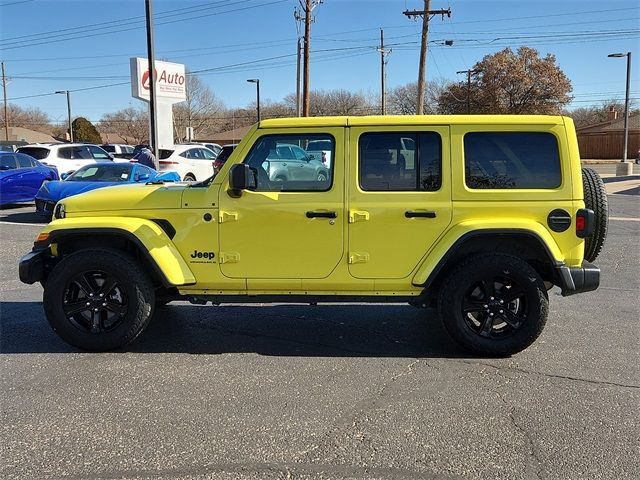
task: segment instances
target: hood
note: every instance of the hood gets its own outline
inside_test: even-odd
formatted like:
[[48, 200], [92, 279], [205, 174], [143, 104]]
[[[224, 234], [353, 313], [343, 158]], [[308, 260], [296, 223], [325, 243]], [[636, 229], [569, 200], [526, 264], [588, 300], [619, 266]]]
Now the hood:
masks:
[[116, 183], [106, 182], [93, 182], [51, 181], [43, 184], [38, 193], [37, 197], [41, 199], [57, 201], [68, 197], [92, 190], [117, 185]]
[[65, 209], [68, 215], [72, 216], [77, 212], [120, 211], [124, 210], [163, 209], [180, 208], [182, 194], [187, 184], [161, 184], [157, 185], [135, 184], [127, 184], [103, 188], [99, 188], [64, 199]]

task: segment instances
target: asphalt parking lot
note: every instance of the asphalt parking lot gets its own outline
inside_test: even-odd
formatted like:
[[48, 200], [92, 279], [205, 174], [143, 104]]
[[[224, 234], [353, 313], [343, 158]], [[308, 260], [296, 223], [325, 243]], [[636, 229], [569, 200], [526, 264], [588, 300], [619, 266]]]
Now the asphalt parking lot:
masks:
[[610, 183], [610, 236], [597, 263], [603, 271], [600, 290], [565, 299], [552, 289], [550, 318], [540, 339], [526, 351], [507, 359], [474, 358], [465, 354], [448, 339], [431, 311], [400, 305], [281, 305], [204, 307], [175, 302], [158, 315], [143, 336], [125, 350], [103, 354], [86, 354], [69, 347], [50, 331], [41, 309], [41, 287], [21, 285], [17, 277], [17, 259], [28, 250], [40, 226], [30, 207], [0, 209], [1, 380], [0, 478], [142, 479], [215, 478], [254, 479], [360, 478], [421, 479], [480, 478], [529, 479], [639, 479], [640, 322], [640, 199], [637, 182]]

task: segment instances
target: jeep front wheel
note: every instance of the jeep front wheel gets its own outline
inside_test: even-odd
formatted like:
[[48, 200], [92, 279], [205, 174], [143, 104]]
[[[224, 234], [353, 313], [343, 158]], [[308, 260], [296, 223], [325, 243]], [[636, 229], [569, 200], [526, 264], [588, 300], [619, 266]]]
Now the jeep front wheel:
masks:
[[540, 334], [546, 322], [548, 311], [548, 300], [544, 283], [536, 271], [524, 261], [514, 256], [503, 254], [479, 254], [468, 258], [453, 269], [440, 290], [438, 300], [439, 314], [446, 330], [455, 341], [465, 348], [477, 354], [496, 356], [508, 356], [523, 350], [533, 343]]
[[68, 343], [82, 349], [92, 351], [105, 351], [114, 349], [133, 341], [144, 329], [150, 320], [155, 299], [153, 285], [134, 260], [119, 251], [103, 249], [93, 249], [76, 252], [66, 257], [53, 269], [45, 285], [43, 301], [46, 317], [53, 330]]

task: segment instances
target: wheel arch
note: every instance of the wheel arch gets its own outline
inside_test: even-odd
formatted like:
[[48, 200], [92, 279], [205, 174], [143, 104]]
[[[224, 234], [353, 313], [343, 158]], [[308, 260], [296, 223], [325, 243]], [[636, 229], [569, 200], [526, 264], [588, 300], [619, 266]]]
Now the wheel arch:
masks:
[[151, 221], [145, 220], [132, 229], [117, 227], [105, 227], [93, 226], [69, 228], [53, 228], [50, 232], [45, 244], [36, 244], [36, 248], [52, 246], [55, 254], [61, 257], [82, 249], [99, 247], [122, 251], [133, 257], [143, 265], [155, 282], [166, 288], [181, 285], [195, 284], [196, 280], [188, 266], [161, 226]]
[[414, 276], [413, 285], [422, 286], [426, 290], [437, 289], [449, 271], [463, 259], [474, 254], [499, 252], [513, 255], [523, 259], [533, 267], [545, 281], [554, 283], [555, 267], [562, 266], [564, 262], [557, 260], [548, 244], [535, 232], [524, 229], [493, 228], [472, 231], [464, 234], [455, 240], [433, 267], [426, 260]]

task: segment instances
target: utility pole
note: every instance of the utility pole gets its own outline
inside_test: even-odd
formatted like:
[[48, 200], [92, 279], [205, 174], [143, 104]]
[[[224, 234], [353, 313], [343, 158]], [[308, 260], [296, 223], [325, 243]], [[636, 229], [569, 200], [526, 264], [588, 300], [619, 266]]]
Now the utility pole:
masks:
[[414, 10], [407, 10], [402, 13], [409, 18], [417, 18], [419, 15], [423, 20], [421, 38], [421, 45], [419, 69], [417, 103], [416, 114], [420, 115], [423, 114], [425, 93], [426, 61], [427, 53], [429, 20], [436, 15], [441, 15], [443, 20], [445, 15], [451, 18], [451, 11], [449, 7], [447, 10], [442, 9], [436, 10], [430, 10], [430, 0], [424, 0], [424, 11]]
[[6, 82], [5, 70], [5, 66], [4, 62], [1, 63], [2, 77], [3, 92], [4, 104], [4, 112], [5, 134], [5, 138], [7, 142], [9, 139], [9, 134], [8, 130], [9, 126], [8, 111], [7, 105]]
[[302, 116], [306, 117], [309, 116], [310, 105], [309, 104], [309, 64], [311, 25], [313, 20], [312, 15], [312, 11], [324, 0], [299, 0], [300, 7], [302, 8], [302, 14], [296, 10], [294, 13], [295, 20], [304, 20], [305, 29], [304, 40], [304, 50], [303, 61], [304, 65], [303, 84]]
[[297, 45], [297, 57], [296, 80], [296, 113], [297, 117], [301, 117], [301, 108], [300, 87], [300, 80], [301, 74], [300, 70], [301, 66], [301, 40], [298, 36]]
[[150, 111], [150, 136], [149, 140], [151, 150], [155, 158], [159, 160], [157, 125], [157, 109], [155, 64], [153, 25], [153, 16], [151, 0], [145, 0], [146, 14], [146, 24], [149, 78], [150, 94], [150, 99], [149, 103]]
[[471, 75], [478, 72], [477, 70], [473, 69], [470, 69], [466, 70], [459, 71], [455, 72], [458, 74], [466, 73], [467, 75], [467, 101], [466, 99], [467, 107], [467, 114], [471, 114], [471, 107], [470, 103], [471, 95]]
[[387, 61], [386, 57], [392, 50], [385, 50], [384, 45], [384, 32], [382, 28], [380, 31], [380, 46], [379, 50], [381, 55], [381, 114], [384, 115], [386, 114], [386, 104], [385, 85], [385, 81], [386, 75], [385, 68]]

